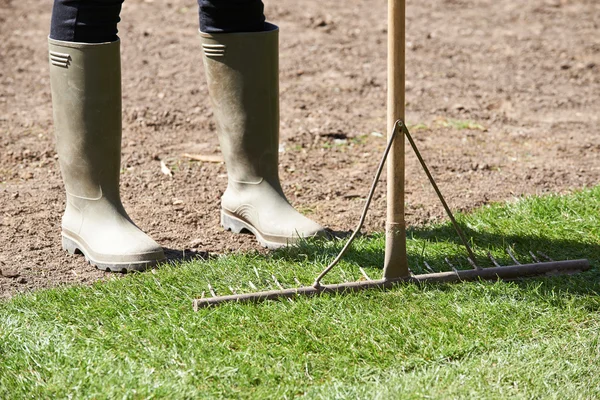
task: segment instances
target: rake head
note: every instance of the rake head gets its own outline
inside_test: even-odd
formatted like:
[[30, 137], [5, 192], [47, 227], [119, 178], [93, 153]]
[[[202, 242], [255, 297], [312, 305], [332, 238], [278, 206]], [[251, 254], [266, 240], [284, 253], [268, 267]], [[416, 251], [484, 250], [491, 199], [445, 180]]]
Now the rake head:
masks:
[[[207, 287], [213, 297], [194, 300], [193, 305], [195, 311], [203, 307], [214, 306], [228, 302], [258, 302], [286, 298], [290, 300], [297, 296], [312, 296], [324, 293], [344, 293], [376, 288], [387, 289], [404, 282], [417, 283], [447, 283], [478, 280], [512, 280], [525, 277], [548, 275], [571, 274], [588, 270], [590, 266], [589, 261], [585, 259], [561, 261], [555, 261], [543, 253], [528, 251], [533, 262], [524, 264], [519, 262], [511, 248], [505, 250], [515, 265], [502, 266], [488, 251], [487, 255], [494, 267], [484, 268], [478, 265], [473, 251], [444, 198], [403, 121], [399, 120], [395, 124], [393, 131], [376, 173], [358, 225], [336, 258], [324, 269], [311, 286], [302, 286], [296, 277], [295, 281], [298, 287], [286, 289], [273, 274], [270, 278], [278, 289], [265, 291], [259, 291], [251, 281], [249, 285], [254, 292], [245, 294], [238, 294], [236, 290], [230, 287], [231, 295], [218, 296], [210, 282]], [[430, 273], [414, 275], [409, 268], [405, 274], [392, 274], [385, 268], [383, 279], [373, 281], [366, 273], [363, 268], [359, 268], [365, 280], [340, 284], [324, 285], [320, 282], [340, 261], [362, 227], [386, 159], [395, 138], [399, 131], [403, 131], [415, 153], [467, 252], [467, 260], [472, 269], [457, 269], [448, 258], [443, 259], [451, 271], [436, 272], [429, 263], [424, 262], [424, 267]], [[256, 277], [260, 279], [259, 272], [255, 269]]]
[[285, 288], [274, 275], [271, 275], [272, 282], [280, 289], [274, 290], [258, 291], [257, 286], [250, 281], [247, 285], [254, 291], [250, 293], [238, 294], [238, 290], [229, 287], [231, 295], [218, 295], [209, 282], [208, 287], [211, 297], [203, 297], [193, 301], [193, 310], [219, 305], [230, 302], [243, 303], [256, 303], [271, 300], [287, 299], [291, 301], [298, 296], [313, 296], [326, 293], [335, 294], [342, 294], [371, 289], [389, 289], [401, 283], [451, 283], [480, 280], [513, 280], [527, 277], [540, 276], [550, 276], [583, 272], [590, 268], [589, 261], [585, 259], [561, 261], [552, 260], [542, 252], [529, 252], [533, 262], [524, 264], [519, 262], [510, 248], [506, 248], [507, 254], [516, 264], [503, 267], [489, 252], [488, 257], [495, 267], [483, 268], [478, 266], [467, 259], [473, 268], [459, 271], [446, 257], [445, 262], [451, 271], [436, 272], [428, 262], [424, 261], [424, 268], [430, 273], [424, 274], [414, 274], [409, 270], [410, 275], [400, 278], [372, 280], [363, 269], [359, 268], [364, 280], [337, 284], [302, 286], [298, 278], [293, 278], [298, 287]]

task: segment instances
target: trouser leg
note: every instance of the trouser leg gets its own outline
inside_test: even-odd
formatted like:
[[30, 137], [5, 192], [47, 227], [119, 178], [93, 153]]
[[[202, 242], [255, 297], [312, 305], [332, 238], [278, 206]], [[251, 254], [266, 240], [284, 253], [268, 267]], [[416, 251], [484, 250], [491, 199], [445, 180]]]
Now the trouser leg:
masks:
[[265, 25], [264, 6], [262, 0], [198, 0], [199, 9], [200, 31], [207, 33], [223, 33], [246, 32], [259, 32], [265, 30]]
[[91, 43], [98, 43], [113, 42], [118, 40], [117, 33], [117, 25], [120, 20], [120, 13], [123, 0], [54, 0], [54, 3], [51, 22], [50, 38], [56, 40], [68, 42]]
[[[117, 25], [120, 20], [120, 13], [123, 0], [55, 0], [52, 14], [50, 38], [56, 40], [85, 43], [100, 43], [117, 41]], [[211, 33], [257, 32], [264, 30], [265, 19], [263, 2], [259, 0], [198, 0], [200, 27], [202, 32]]]

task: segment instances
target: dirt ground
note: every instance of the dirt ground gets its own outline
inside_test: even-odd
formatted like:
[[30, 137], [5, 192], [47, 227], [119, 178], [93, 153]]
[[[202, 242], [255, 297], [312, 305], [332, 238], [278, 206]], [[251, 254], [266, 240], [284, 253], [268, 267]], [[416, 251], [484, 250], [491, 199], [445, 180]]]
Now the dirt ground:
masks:
[[[564, 192], [600, 183], [600, 3], [596, 0], [427, 0], [407, 2], [407, 119], [448, 200], [455, 209], [464, 210], [525, 194]], [[333, 230], [342, 231], [353, 229], [385, 141], [386, 57], [386, 1], [265, 0], [267, 18], [281, 27], [281, 173], [285, 191], [294, 205]], [[123, 116], [124, 120], [122, 194], [125, 205], [134, 220], [173, 255], [188, 249], [218, 253], [260, 249], [251, 236], [234, 235], [219, 228], [219, 198], [227, 183], [224, 164], [189, 160], [184, 154], [218, 155], [219, 151], [207, 95], [197, 31], [196, 4], [191, 0], [126, 0], [120, 26], [123, 63]], [[94, 281], [108, 276], [84, 263], [83, 258], [67, 256], [60, 247], [60, 219], [64, 204], [64, 195], [54, 146], [46, 42], [52, 2], [39, 0], [0, 0], [0, 294], [0, 298], [36, 288]], [[442, 217], [442, 212], [413, 155], [407, 152], [408, 223], [421, 224]], [[383, 230], [385, 214], [385, 193], [381, 184], [365, 230]], [[174, 172], [172, 178], [161, 172], [161, 160]]]

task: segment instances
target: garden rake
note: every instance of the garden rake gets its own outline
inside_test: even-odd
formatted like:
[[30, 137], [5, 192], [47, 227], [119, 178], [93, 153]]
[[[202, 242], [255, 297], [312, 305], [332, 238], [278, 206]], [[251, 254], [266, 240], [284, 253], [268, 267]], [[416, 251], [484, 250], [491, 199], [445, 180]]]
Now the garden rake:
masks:
[[[469, 242], [454, 217], [419, 151], [404, 121], [405, 103], [405, 0], [388, 0], [388, 125], [390, 129], [388, 133], [388, 142], [378, 167], [358, 225], [336, 258], [320, 273], [311, 286], [302, 286], [296, 278], [297, 287], [285, 289], [274, 275], [271, 278], [279, 290], [259, 291], [253, 283], [249, 282], [253, 293], [239, 294], [231, 287], [232, 294], [219, 296], [209, 283], [208, 288], [212, 296], [193, 300], [194, 311], [204, 307], [219, 305], [228, 302], [256, 302], [286, 298], [292, 298], [303, 295], [308, 296], [324, 293], [346, 293], [375, 288], [386, 289], [403, 282], [418, 283], [422, 282], [443, 283], [484, 279], [515, 279], [525, 277], [545, 275], [568, 274], [585, 271], [591, 267], [587, 259], [560, 261], [554, 261], [541, 252], [529, 252], [533, 263], [522, 264], [517, 260], [511, 249], [507, 247], [507, 254], [516, 264], [502, 267], [489, 252], [488, 256], [495, 267], [482, 268], [477, 263]], [[445, 261], [452, 270], [445, 272], [436, 272], [426, 261], [424, 266], [431, 273], [414, 275], [408, 267], [404, 202], [405, 192], [405, 138], [409, 142], [467, 252], [467, 260], [472, 269], [458, 270], [446, 257]], [[352, 243], [362, 227], [386, 160], [387, 160], [387, 210], [385, 254], [382, 279], [372, 280], [360, 267], [364, 280], [339, 284], [321, 284], [322, 279], [337, 265]]]

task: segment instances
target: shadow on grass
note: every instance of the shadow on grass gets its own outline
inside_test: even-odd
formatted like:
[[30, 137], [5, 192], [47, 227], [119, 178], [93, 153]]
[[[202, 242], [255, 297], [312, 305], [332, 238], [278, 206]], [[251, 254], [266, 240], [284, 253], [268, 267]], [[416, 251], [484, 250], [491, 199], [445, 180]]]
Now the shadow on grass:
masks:
[[201, 260], [205, 261], [214, 257], [205, 251], [199, 251], [184, 249], [181, 250], [163, 247], [163, 250], [166, 258], [166, 262], [173, 263], [185, 262], [188, 261]]
[[[516, 264], [505, 250], [510, 247], [519, 262], [525, 264], [534, 262], [530, 252], [541, 261], [548, 261], [540, 253], [557, 261], [588, 258], [592, 266], [589, 271], [573, 275], [527, 278], [516, 282], [520, 285], [528, 285], [532, 282], [536, 282], [540, 293], [553, 293], [557, 290], [566, 290], [572, 293], [587, 294], [600, 294], [600, 272], [598, 268], [600, 260], [600, 244], [593, 244], [564, 239], [556, 239], [524, 235], [502, 235], [475, 231], [460, 223], [465, 235], [469, 238], [476, 254], [478, 264], [482, 267], [492, 267], [493, 263], [487, 256], [488, 251], [492, 253], [500, 265], [507, 266]], [[424, 268], [425, 262], [433, 268], [434, 272], [448, 271], [452, 269], [447, 263], [446, 258], [458, 269], [471, 269], [466, 257], [466, 252], [452, 226], [444, 225], [439, 227], [412, 228], [407, 231], [408, 262], [412, 272], [418, 274], [431, 272]], [[348, 239], [336, 240], [333, 246], [322, 241], [305, 241], [294, 247], [272, 253], [270, 257], [295, 262], [317, 261], [326, 262], [333, 260]], [[349, 249], [343, 259], [350, 266], [382, 269], [384, 261], [383, 243], [384, 239], [382, 233], [362, 237]]]

